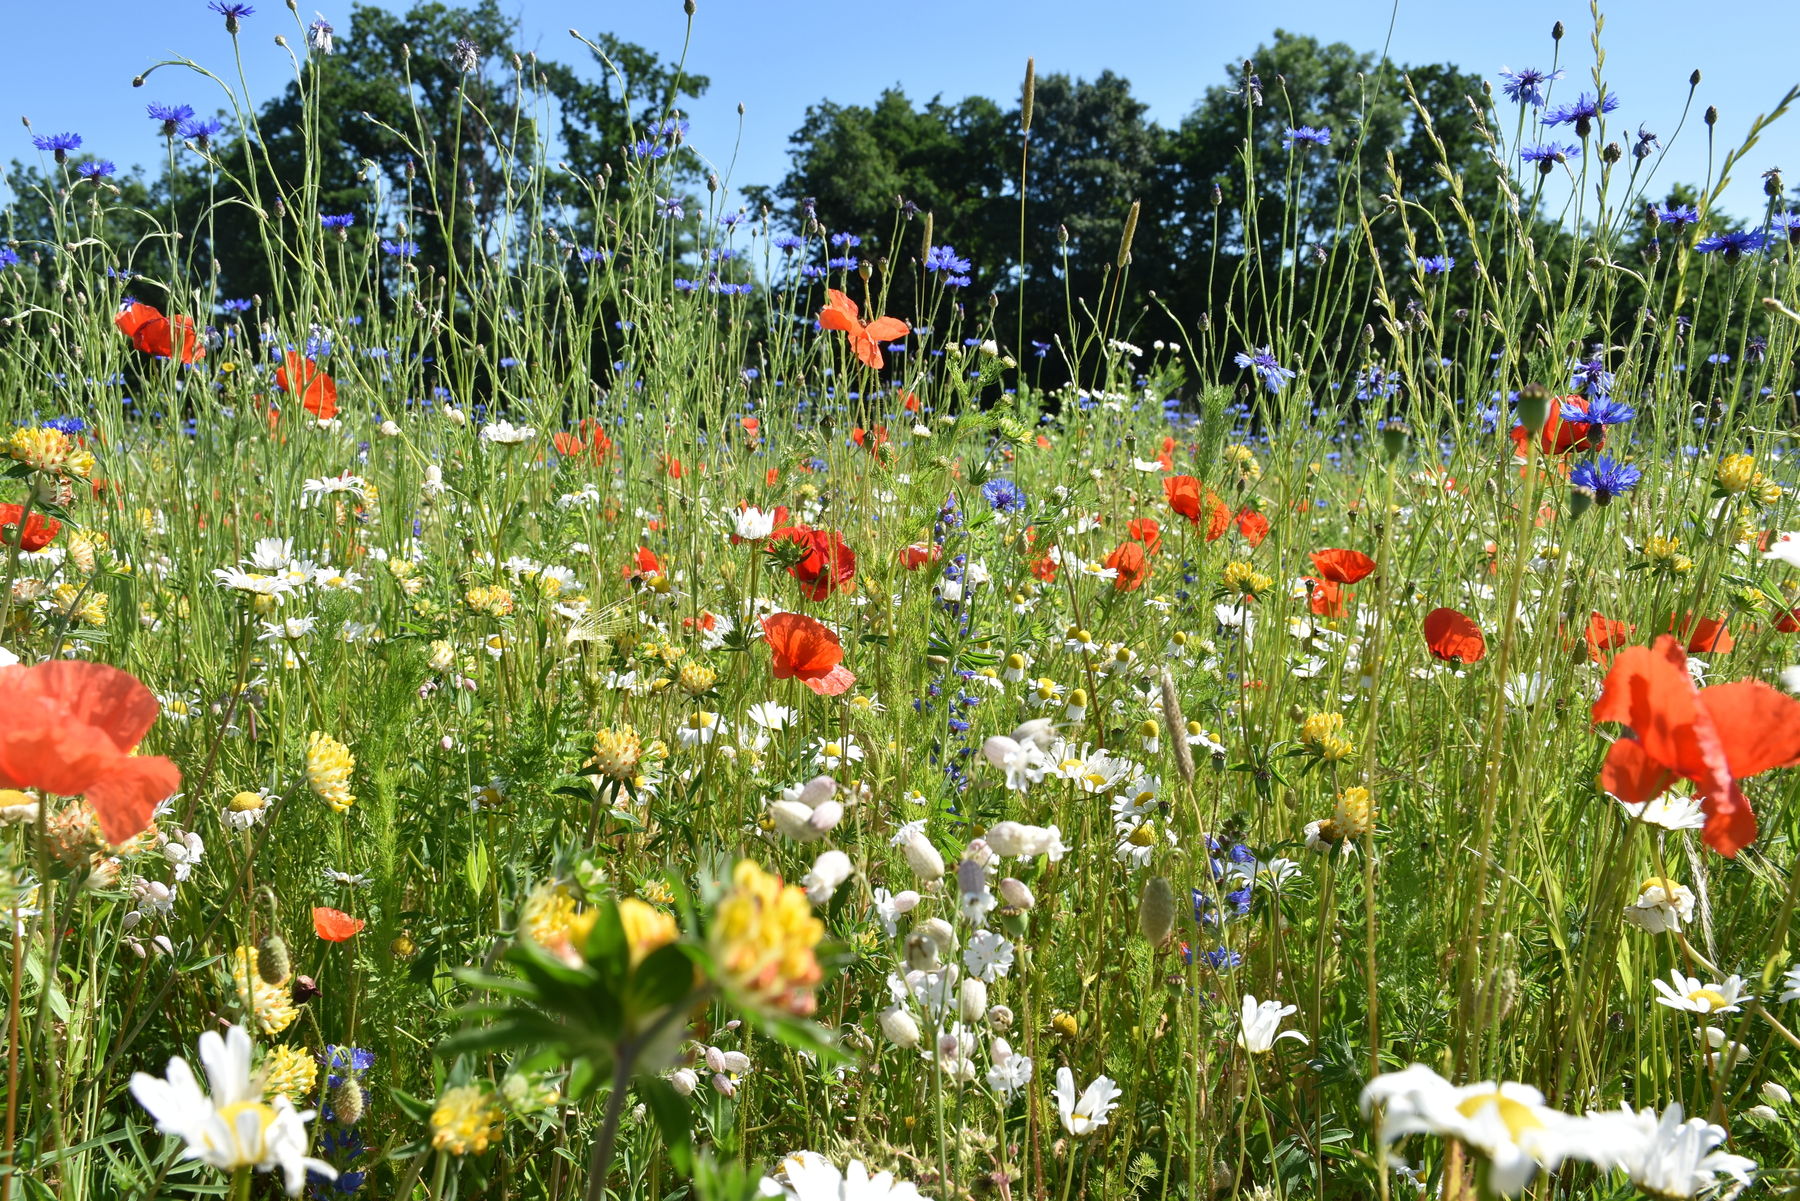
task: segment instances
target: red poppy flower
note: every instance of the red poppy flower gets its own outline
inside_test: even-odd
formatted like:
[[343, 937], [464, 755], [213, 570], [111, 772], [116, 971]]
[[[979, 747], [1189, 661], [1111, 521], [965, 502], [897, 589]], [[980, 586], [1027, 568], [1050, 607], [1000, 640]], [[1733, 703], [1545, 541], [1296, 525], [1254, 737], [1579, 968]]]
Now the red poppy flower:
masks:
[[287, 351], [282, 364], [275, 373], [276, 382], [283, 390], [300, 397], [303, 408], [321, 421], [333, 419], [337, 411], [337, 388], [335, 380], [321, 369], [315, 361], [295, 351]]
[[666, 574], [657, 556], [647, 547], [639, 546], [632, 559], [624, 568], [622, 574], [626, 577], [637, 575], [645, 576]]
[[1173, 453], [1177, 443], [1173, 437], [1165, 435], [1162, 441], [1161, 448], [1157, 461], [1165, 470], [1173, 470]]
[[907, 336], [910, 328], [905, 322], [893, 317], [879, 317], [865, 324], [860, 321], [858, 306], [846, 294], [834, 289], [828, 289], [828, 305], [819, 313], [818, 320], [822, 328], [848, 333], [852, 351], [865, 365], [876, 370], [882, 368], [884, 361], [878, 342], [895, 340]]
[[1700, 618], [1696, 620], [1691, 613], [1682, 619], [1677, 630], [1677, 618], [1671, 617], [1669, 632], [1678, 634], [1686, 640], [1686, 652], [1691, 653], [1729, 653], [1735, 646], [1735, 640], [1726, 627], [1725, 619]]
[[23, 509], [19, 504], [0, 505], [0, 532], [8, 543], [17, 538], [21, 549], [27, 551], [37, 551], [49, 544], [57, 535], [61, 527], [57, 519], [34, 513], [26, 520], [22, 536], [18, 528]]
[[1058, 569], [1058, 564], [1052, 556], [1045, 554], [1031, 561], [1029, 567], [1034, 577], [1045, 583], [1053, 583], [1057, 577]]
[[859, 426], [852, 428], [852, 440], [856, 445], [872, 454], [889, 441], [889, 432], [885, 426], [879, 425], [870, 430]]
[[903, 393], [903, 409], [908, 412], [916, 413], [920, 411], [921, 407], [921, 403], [916, 394], [909, 391]]
[[597, 422], [584, 421], [578, 425], [575, 433], [559, 431], [552, 435], [552, 444], [557, 453], [565, 458], [578, 458], [590, 455], [596, 466], [602, 464], [613, 450], [613, 443]]
[[160, 706], [149, 689], [127, 672], [103, 664], [58, 660], [31, 666], [0, 667], [0, 709], [7, 717], [0, 725], [0, 787], [37, 790], [58, 795], [86, 797], [108, 842], [123, 843], [147, 828], [156, 805], [175, 792], [181, 781], [179, 769], [169, 759], [130, 754], [152, 727]]
[[1800, 609], [1788, 609], [1776, 612], [1774, 626], [1778, 632], [1790, 634], [1800, 633]]
[[1105, 560], [1105, 566], [1117, 570], [1113, 583], [1115, 590], [1122, 592], [1136, 591], [1150, 574], [1143, 544], [1133, 540], [1127, 540], [1119, 545]]
[[1195, 524], [1199, 523], [1201, 502], [1201, 491], [1199, 482], [1195, 477], [1187, 475], [1175, 475], [1163, 477], [1162, 485], [1170, 507], [1176, 514]]
[[838, 531], [826, 531], [796, 526], [774, 532], [770, 542], [783, 539], [801, 543], [808, 548], [803, 557], [788, 569], [788, 574], [800, 583], [803, 595], [814, 601], [824, 601], [836, 590], [848, 586], [854, 575], [857, 558]]
[[1310, 559], [1321, 578], [1335, 583], [1348, 584], [1357, 583], [1374, 572], [1377, 564], [1368, 556], [1358, 551], [1336, 548], [1329, 548], [1311, 554]]
[[[1602, 424], [1564, 421], [1560, 410], [1565, 404], [1583, 411], [1587, 410], [1587, 399], [1574, 395], [1551, 399], [1548, 417], [1539, 435], [1539, 447], [1543, 455], [1561, 455], [1573, 451], [1598, 450], [1603, 446], [1606, 427]], [[1509, 432], [1515, 444], [1515, 456], [1522, 459], [1527, 457], [1527, 445], [1530, 436], [1523, 425], [1515, 425]]]
[[1305, 582], [1307, 586], [1310, 611], [1317, 616], [1340, 618], [1346, 615], [1346, 603], [1347, 595], [1340, 584], [1331, 580], [1308, 578]]
[[1694, 782], [1707, 820], [1701, 835], [1708, 845], [1730, 858], [1756, 838], [1756, 820], [1738, 782], [1771, 769], [1800, 764], [1800, 702], [1760, 682], [1749, 680], [1697, 689], [1687, 668], [1686, 655], [1678, 639], [1664, 634], [1650, 647], [1633, 647], [1618, 654], [1591, 713], [1594, 723], [1617, 722], [1629, 727], [1633, 735], [1615, 740], [1602, 767], [1600, 786], [1625, 802], [1636, 804], [1655, 798], [1680, 777]]
[[839, 696], [854, 684], [855, 676], [842, 666], [843, 651], [837, 635], [819, 622], [802, 614], [780, 611], [763, 618], [761, 624], [772, 654], [773, 674], [776, 679], [798, 678], [807, 688], [822, 696]]
[[1423, 628], [1428, 650], [1436, 658], [1468, 664], [1476, 663], [1486, 655], [1485, 637], [1474, 621], [1459, 611], [1441, 606], [1426, 616]]
[[1597, 611], [1591, 614], [1585, 637], [1591, 660], [1597, 663], [1605, 663], [1605, 652], [1619, 648], [1627, 644], [1635, 631], [1635, 627], [1625, 622], [1607, 618]]
[[1238, 512], [1235, 519], [1239, 530], [1252, 549], [1260, 546], [1270, 531], [1270, 524], [1267, 518], [1254, 508], [1246, 507]]
[[313, 916], [315, 932], [320, 939], [331, 942], [347, 941], [365, 928], [366, 922], [336, 909], [325, 907], [314, 907]]
[[897, 555], [904, 568], [909, 571], [916, 571], [927, 563], [936, 561], [941, 558], [942, 548], [936, 544], [916, 543], [902, 548]]
[[1128, 522], [1127, 529], [1129, 537], [1143, 543], [1146, 553], [1154, 554], [1160, 549], [1160, 524], [1153, 518], [1137, 518]]
[[115, 317], [115, 324], [131, 341], [135, 349], [152, 356], [173, 359], [179, 357], [181, 362], [190, 364], [204, 357], [205, 351], [192, 320], [186, 316], [166, 317], [154, 307], [140, 302], [130, 302]]

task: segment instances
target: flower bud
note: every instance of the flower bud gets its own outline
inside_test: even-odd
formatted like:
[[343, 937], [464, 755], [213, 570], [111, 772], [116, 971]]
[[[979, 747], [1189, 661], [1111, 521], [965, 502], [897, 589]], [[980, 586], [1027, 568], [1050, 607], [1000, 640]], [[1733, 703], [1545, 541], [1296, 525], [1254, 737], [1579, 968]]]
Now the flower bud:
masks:
[[1010, 1007], [1003, 1005], [995, 1005], [988, 1011], [986, 1018], [988, 1025], [993, 1029], [997, 1031], [1009, 1029], [1012, 1025], [1014, 1020], [1014, 1014]]
[[940, 962], [937, 943], [930, 935], [920, 930], [914, 930], [908, 934], [905, 944], [905, 960], [909, 970], [930, 972], [938, 969]]
[[1146, 882], [1140, 901], [1139, 916], [1139, 932], [1154, 946], [1161, 946], [1172, 934], [1174, 923], [1174, 896], [1169, 880], [1157, 875]]
[[770, 804], [769, 814], [777, 832], [785, 837], [798, 842], [815, 841], [823, 837], [824, 831], [817, 829], [813, 826], [814, 811], [803, 803], [783, 799]]
[[1777, 1082], [1773, 1081], [1767, 1081], [1761, 1086], [1760, 1093], [1769, 1102], [1779, 1105], [1786, 1105], [1792, 1103], [1792, 1096], [1786, 1088]]
[[343, 1126], [355, 1126], [364, 1115], [364, 1097], [362, 1085], [354, 1079], [344, 1078], [331, 1093], [331, 1106], [333, 1115], [337, 1123]]
[[257, 968], [260, 978], [269, 985], [279, 986], [287, 982], [291, 973], [291, 963], [287, 946], [279, 934], [269, 932], [259, 943], [257, 949]]
[[931, 918], [920, 921], [914, 931], [932, 940], [941, 954], [949, 954], [956, 949], [958, 942], [954, 929], [948, 922], [941, 918]]
[[922, 880], [933, 881], [941, 878], [945, 872], [944, 858], [922, 833], [916, 833], [904, 844], [903, 853], [910, 867]]
[[680, 1068], [670, 1074], [669, 1079], [671, 1085], [678, 1095], [684, 1097], [691, 1096], [697, 1088], [699, 1081], [698, 1075], [692, 1068]]
[[1541, 430], [1548, 418], [1552, 398], [1548, 389], [1540, 383], [1531, 383], [1520, 389], [1517, 396], [1516, 414], [1524, 428], [1534, 434]]
[[844, 812], [843, 805], [835, 800], [823, 802], [814, 810], [808, 822], [810, 828], [820, 834], [829, 833], [841, 820]]

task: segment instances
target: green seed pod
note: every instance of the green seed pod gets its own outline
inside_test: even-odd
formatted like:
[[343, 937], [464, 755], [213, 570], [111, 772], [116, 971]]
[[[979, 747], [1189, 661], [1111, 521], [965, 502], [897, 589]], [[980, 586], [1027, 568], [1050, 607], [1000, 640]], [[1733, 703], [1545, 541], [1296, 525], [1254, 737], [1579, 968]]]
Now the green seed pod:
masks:
[[1548, 418], [1552, 398], [1548, 389], [1540, 383], [1532, 383], [1519, 390], [1516, 413], [1525, 429], [1533, 433], [1541, 430]]
[[1139, 932], [1154, 946], [1160, 946], [1172, 935], [1175, 914], [1174, 895], [1169, 881], [1165, 877], [1155, 876], [1147, 882], [1142, 893], [1138, 918]]

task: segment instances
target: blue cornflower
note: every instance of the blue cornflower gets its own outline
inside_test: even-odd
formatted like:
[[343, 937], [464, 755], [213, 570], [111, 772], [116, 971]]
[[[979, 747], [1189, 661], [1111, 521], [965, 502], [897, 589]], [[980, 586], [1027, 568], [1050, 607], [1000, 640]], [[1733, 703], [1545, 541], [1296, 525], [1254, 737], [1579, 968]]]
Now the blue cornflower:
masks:
[[610, 256], [610, 252], [604, 249], [583, 247], [578, 249], [577, 254], [580, 261], [584, 264], [591, 264], [595, 262], [606, 262]]
[[1439, 275], [1446, 274], [1456, 265], [1453, 256], [1443, 255], [1433, 255], [1420, 258], [1417, 262], [1418, 267], [1425, 275]]
[[181, 138], [196, 142], [203, 148], [207, 147], [215, 136], [222, 132], [223, 125], [220, 120], [209, 118], [196, 118], [184, 120], [176, 131]]
[[803, 246], [804, 240], [798, 235], [790, 233], [784, 233], [773, 236], [772, 245], [785, 254], [790, 254]]
[[726, 262], [737, 258], [739, 253], [736, 249], [729, 247], [711, 249], [709, 256], [712, 262]]
[[661, 159], [670, 153], [669, 145], [661, 141], [643, 139], [635, 142], [631, 148], [634, 156], [641, 159]]
[[[348, 1069], [351, 1073], [365, 1072], [376, 1063], [376, 1053], [367, 1049], [333, 1044], [328, 1046], [318, 1057], [321, 1065], [336, 1072]], [[341, 1081], [335, 1077], [328, 1080], [328, 1087], [335, 1087]]]
[[826, 268], [815, 263], [807, 263], [800, 268], [800, 274], [804, 279], [815, 281], [824, 277], [827, 273]]
[[672, 219], [681, 219], [685, 214], [683, 198], [679, 196], [665, 197], [658, 196], [656, 201], [660, 215]]
[[1771, 222], [1771, 230], [1780, 233], [1785, 233], [1789, 241], [1800, 246], [1800, 213], [1790, 212], [1773, 215]]
[[343, 229], [355, 225], [355, 214], [343, 214], [331, 215], [321, 214], [320, 220], [323, 228], [330, 229]]
[[[1572, 404], [1561, 405], [1560, 414], [1563, 421], [1570, 422], [1604, 425], [1622, 424], [1635, 418], [1635, 410], [1629, 405], [1605, 395], [1601, 395], [1589, 401], [1585, 409]], [[1607, 373], [1609, 387], [1612, 373]]]
[[970, 272], [972, 268], [971, 261], [958, 255], [950, 245], [930, 247], [923, 264], [925, 270], [929, 272], [944, 272], [954, 275], [961, 275]]
[[1573, 369], [1571, 385], [1573, 389], [1590, 397], [1601, 397], [1610, 394], [1615, 380], [1614, 373], [1606, 369], [1603, 361], [1597, 358], [1577, 363]]
[[671, 118], [652, 124], [645, 130], [648, 137], [661, 139], [680, 140], [686, 137], [691, 127], [689, 121], [676, 117]]
[[1760, 230], [1750, 229], [1716, 233], [1698, 240], [1694, 248], [1701, 253], [1722, 253], [1729, 260], [1736, 260], [1744, 254], [1760, 250], [1764, 244], [1764, 235]]
[[82, 139], [80, 135], [72, 132], [64, 132], [55, 134], [34, 136], [33, 143], [35, 148], [41, 151], [52, 151], [59, 163], [65, 161], [68, 153], [82, 146]]
[[85, 420], [76, 416], [60, 416], [46, 420], [41, 423], [43, 428], [53, 429], [71, 436], [80, 434], [88, 428]]
[[1533, 68], [1528, 68], [1515, 72], [1503, 67], [1497, 72], [1503, 81], [1502, 91], [1510, 99], [1522, 105], [1528, 104], [1538, 108], [1547, 103], [1542, 87], [1563, 77], [1565, 72], [1560, 69], [1548, 72]]
[[1252, 370], [1270, 393], [1278, 393], [1297, 375], [1293, 370], [1282, 367], [1273, 355], [1271, 347], [1263, 347], [1255, 353], [1241, 352], [1234, 357], [1239, 368]]
[[1288, 128], [1283, 137], [1283, 147], [1290, 150], [1297, 144], [1310, 144], [1326, 147], [1330, 146], [1331, 130], [1325, 127], [1300, 126]]
[[1029, 341], [1034, 357], [1041, 358], [1045, 357], [1052, 344], [1047, 342], [1041, 342], [1034, 339]]
[[717, 220], [720, 226], [727, 229], [733, 228], [747, 219], [747, 215], [740, 209], [739, 211], [723, 214]]
[[418, 254], [420, 247], [415, 241], [407, 240], [384, 240], [379, 243], [381, 251], [391, 256], [402, 258], [409, 258]]
[[861, 245], [862, 240], [859, 236], [846, 232], [841, 232], [830, 235], [829, 242], [831, 246], [843, 249], [855, 248]]
[[1659, 223], [1673, 226], [1677, 228], [1698, 223], [1700, 218], [1696, 209], [1691, 205], [1667, 205], [1653, 209]]
[[1001, 513], [1016, 513], [1025, 511], [1028, 504], [1026, 493], [1012, 480], [1001, 476], [987, 481], [982, 486], [982, 493], [993, 511]]
[[860, 260], [854, 256], [842, 256], [828, 259], [827, 266], [833, 269], [849, 271], [857, 269]]
[[1581, 148], [1577, 145], [1559, 145], [1552, 142], [1539, 145], [1523, 147], [1520, 152], [1523, 161], [1538, 163], [1540, 173], [1547, 174], [1551, 172], [1556, 164], [1565, 163], [1572, 158], [1580, 158]]
[[82, 163], [77, 168], [77, 173], [85, 179], [96, 180], [113, 175], [117, 169], [115, 164], [109, 160], [97, 159]]
[[153, 120], [162, 122], [164, 136], [174, 136], [181, 124], [194, 117], [194, 109], [188, 105], [171, 106], [157, 102], [152, 102], [146, 106], [147, 115]]
[[1356, 378], [1356, 399], [1363, 400], [1392, 397], [1398, 394], [1400, 386], [1400, 380], [1397, 374], [1386, 370], [1377, 365], [1368, 367], [1359, 372]]
[[234, 313], [248, 312], [253, 306], [253, 302], [248, 299], [226, 299], [219, 303], [222, 311]]
[[1644, 126], [1640, 125], [1632, 151], [1634, 157], [1640, 160], [1646, 158], [1661, 146], [1660, 141], [1657, 135], [1647, 130]]
[[949, 289], [957, 289], [967, 287], [972, 283], [972, 277], [967, 275], [948, 275], [941, 280], [942, 285]]
[[224, 17], [227, 33], [237, 34], [241, 19], [253, 15], [255, 10], [251, 5], [231, 0], [213, 0], [208, 5], [209, 9]]
[[0, 270], [19, 264], [21, 260], [17, 252], [8, 246], [0, 245]]
[[1599, 455], [1591, 462], [1583, 462], [1574, 468], [1570, 476], [1572, 486], [1592, 493], [1596, 504], [1604, 505], [1635, 487], [1642, 478], [1641, 470], [1629, 464], [1614, 461], [1609, 456]]
[[691, 293], [696, 291], [699, 285], [693, 280], [682, 278], [675, 278], [673, 284], [676, 291], [686, 293]]
[[1562, 125], [1573, 125], [1576, 136], [1586, 138], [1591, 131], [1593, 121], [1603, 114], [1614, 112], [1621, 103], [1615, 93], [1605, 92], [1598, 99], [1586, 93], [1580, 94], [1574, 103], [1561, 106], [1545, 114], [1543, 121], [1546, 127], [1556, 127]]

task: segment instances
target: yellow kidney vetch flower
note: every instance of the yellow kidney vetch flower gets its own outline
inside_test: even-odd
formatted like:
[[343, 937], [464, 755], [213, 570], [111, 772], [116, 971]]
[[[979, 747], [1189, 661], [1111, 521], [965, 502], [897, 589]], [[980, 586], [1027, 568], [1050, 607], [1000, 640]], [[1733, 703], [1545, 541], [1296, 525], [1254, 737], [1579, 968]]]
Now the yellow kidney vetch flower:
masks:
[[306, 754], [306, 774], [309, 787], [337, 813], [347, 813], [357, 800], [350, 790], [350, 779], [356, 761], [347, 747], [330, 736], [318, 731], [310, 733]]
[[733, 870], [732, 887], [715, 910], [709, 941], [723, 981], [751, 1005], [801, 1015], [810, 1014], [816, 1003], [812, 992], [823, 976], [815, 951], [825, 931], [802, 890], [769, 873], [753, 860], [741, 860]]

